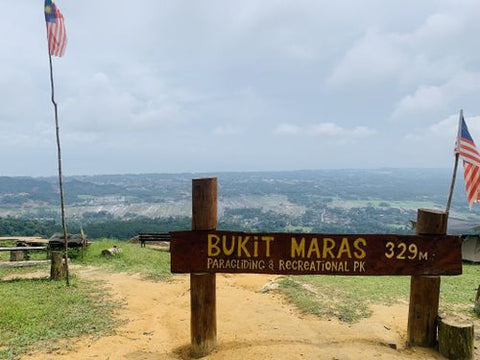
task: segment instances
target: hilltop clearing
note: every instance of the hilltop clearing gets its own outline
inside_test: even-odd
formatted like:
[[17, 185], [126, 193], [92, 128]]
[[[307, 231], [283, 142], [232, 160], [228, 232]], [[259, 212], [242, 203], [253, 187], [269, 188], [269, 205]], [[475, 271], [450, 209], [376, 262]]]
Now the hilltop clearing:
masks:
[[[372, 306], [373, 316], [353, 324], [343, 323], [335, 319], [322, 319], [301, 314], [276, 291], [262, 292], [262, 288], [277, 278], [264, 275], [217, 275], [217, 293], [218, 349], [204, 359], [215, 360], [225, 359], [234, 360], [257, 359], [393, 359], [443, 359], [433, 350], [419, 348], [405, 349], [408, 304], [404, 303], [388, 306]], [[80, 267], [75, 269], [76, 273], [83, 278], [105, 281], [105, 286], [111, 290], [116, 298], [126, 304], [116, 311], [116, 316], [126, 321], [111, 335], [102, 337], [92, 336], [63, 340], [51, 350], [34, 352], [22, 357], [23, 360], [68, 359], [133, 359], [137, 360], [160, 359], [188, 359], [190, 302], [188, 276], [175, 276], [169, 282], [154, 282], [142, 279], [138, 276], [121, 273], [107, 273], [95, 267]]]

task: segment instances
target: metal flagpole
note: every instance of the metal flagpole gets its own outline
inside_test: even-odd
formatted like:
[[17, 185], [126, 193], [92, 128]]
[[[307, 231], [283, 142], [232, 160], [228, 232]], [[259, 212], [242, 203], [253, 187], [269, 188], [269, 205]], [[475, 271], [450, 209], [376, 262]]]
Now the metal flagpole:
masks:
[[58, 173], [60, 193], [61, 205], [61, 220], [63, 233], [65, 244], [65, 253], [64, 257], [65, 261], [65, 266], [66, 284], [69, 285], [69, 277], [68, 254], [68, 246], [67, 229], [65, 217], [65, 203], [64, 190], [62, 176], [62, 169], [61, 152], [60, 139], [58, 117], [57, 103], [56, 103], [54, 95], [54, 84], [52, 62], [52, 57], [50, 51], [49, 52], [50, 84], [51, 82], [51, 100], [54, 106], [55, 119], [56, 133], [57, 149], [58, 159]]
[[463, 109], [461, 109], [460, 112], [459, 119], [459, 123], [457, 136], [455, 154], [455, 160], [451, 184], [445, 212], [447, 213], [447, 217], [449, 212], [453, 195], [454, 188], [456, 179], [456, 175], [458, 166], [459, 154], [458, 148], [460, 145], [460, 136], [462, 123], [463, 113]]

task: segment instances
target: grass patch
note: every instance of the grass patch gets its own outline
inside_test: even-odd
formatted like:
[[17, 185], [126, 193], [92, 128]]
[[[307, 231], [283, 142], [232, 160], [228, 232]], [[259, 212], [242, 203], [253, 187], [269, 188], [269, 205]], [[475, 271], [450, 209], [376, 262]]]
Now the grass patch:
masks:
[[[14, 359], [33, 348], [48, 348], [54, 345], [55, 340], [91, 333], [100, 335], [112, 330], [117, 324], [112, 317], [111, 309], [119, 305], [111, 300], [101, 283], [82, 280], [71, 274], [70, 287], [66, 286], [64, 281], [55, 282], [48, 279], [50, 265], [31, 268], [0, 268], [0, 279], [13, 275], [18, 278], [14, 280], [0, 280], [1, 293], [0, 318], [0, 359]], [[70, 252], [71, 264], [91, 265], [98, 266], [110, 271], [120, 271], [130, 273], [139, 273], [147, 278], [158, 280], [164, 280], [170, 278], [170, 255], [167, 251], [142, 248], [137, 244], [111, 240], [102, 240], [93, 242], [82, 258], [79, 252], [74, 251]], [[121, 247], [124, 252], [112, 258], [101, 257], [101, 251], [114, 246]], [[46, 275], [44, 279], [20, 279], [22, 275], [35, 273], [40, 271]], [[44, 252], [38, 256], [46, 256]]]
[[[170, 269], [170, 253], [165, 250], [153, 249], [148, 247], [143, 248], [138, 244], [130, 243], [123, 241], [103, 239], [92, 243], [86, 252], [83, 259], [80, 257], [73, 261], [78, 264], [101, 266], [111, 271], [117, 271], [131, 273], [138, 273], [149, 279], [156, 280], [166, 280], [171, 276]], [[102, 250], [114, 247], [122, 248], [122, 252], [111, 258], [106, 258], [101, 255]]]
[[[280, 288], [291, 302], [295, 304], [302, 312], [316, 315], [327, 318], [335, 317], [342, 321], [353, 322], [371, 315], [369, 304], [391, 304], [396, 302], [409, 300], [410, 282], [410, 276], [296, 276], [283, 278], [280, 282]], [[480, 283], [480, 266], [463, 264], [463, 274], [459, 276], [442, 276], [440, 296], [440, 311], [451, 312], [459, 311], [474, 316], [473, 307], [476, 290]]]
[[451, 311], [460, 310], [469, 313], [473, 316], [473, 306], [477, 289], [480, 284], [480, 265], [463, 264], [463, 274], [459, 276], [443, 276], [441, 282], [440, 305], [440, 311]]
[[111, 309], [117, 305], [107, 298], [104, 288], [97, 282], [81, 281], [73, 277], [71, 284], [68, 288], [64, 282], [56, 282], [45, 279], [29, 279], [7, 280], [1, 281], [2, 292], [0, 312], [0, 359], [14, 359], [34, 346], [48, 348], [52, 346], [56, 340], [88, 333], [104, 333], [110, 331], [116, 325], [111, 315]]
[[[1, 279], [6, 277], [10, 275], [14, 275], [17, 277], [27, 274], [30, 274], [34, 272], [43, 272], [46, 278], [49, 275], [50, 271], [50, 265], [46, 264], [47, 265], [41, 265], [33, 267], [22, 267], [18, 268], [10, 267], [6, 267], [4, 268], [0, 267], [0, 288], [1, 288], [1, 284], [3, 284], [3, 280], [1, 280]], [[0, 302], [1, 300], [1, 295], [0, 297]]]
[[353, 322], [372, 315], [368, 305], [372, 303], [390, 304], [403, 299], [407, 299], [409, 287], [409, 278], [403, 277], [375, 277], [365, 276], [361, 277], [333, 276], [298, 276], [281, 279], [280, 288], [287, 296], [302, 312], [316, 315], [327, 318], [335, 317], [342, 321]]

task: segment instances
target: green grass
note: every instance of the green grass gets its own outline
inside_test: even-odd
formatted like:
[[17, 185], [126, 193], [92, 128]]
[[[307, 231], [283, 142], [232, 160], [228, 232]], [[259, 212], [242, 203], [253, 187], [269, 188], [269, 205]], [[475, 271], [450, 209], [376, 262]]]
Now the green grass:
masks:
[[[0, 300], [0, 359], [13, 359], [33, 348], [48, 348], [56, 339], [76, 336], [87, 333], [101, 333], [111, 330], [115, 325], [110, 309], [115, 305], [105, 292], [101, 284], [77, 279], [73, 274], [70, 288], [62, 282], [53, 282], [46, 279], [34, 280], [0, 280], [1, 295]], [[401, 301], [408, 302], [410, 277], [405, 276], [293, 276], [283, 278], [280, 282], [281, 290], [301, 311], [327, 318], [335, 317], [346, 322], [353, 322], [371, 315], [370, 304], [391, 304]], [[109, 271], [116, 272], [138, 273], [147, 278], [158, 280], [164, 280], [170, 277], [170, 255], [168, 251], [141, 247], [137, 244], [111, 240], [100, 240], [92, 243], [83, 258], [77, 252], [71, 252], [72, 264], [99, 266]], [[480, 281], [480, 266], [463, 265], [463, 276], [442, 277], [440, 311], [459, 311], [473, 315], [473, 300]], [[30, 273], [39, 269], [48, 275], [49, 265], [38, 268], [0, 269], [0, 279], [12, 274], [18, 275]], [[101, 251], [114, 246], [121, 247], [123, 252], [112, 258], [101, 257]], [[46, 256], [43, 252], [37, 256]]]
[[[0, 268], [0, 359], [15, 359], [30, 349], [47, 348], [53, 345], [55, 340], [91, 333], [101, 334], [112, 330], [116, 325], [111, 312], [112, 307], [120, 305], [111, 300], [101, 283], [83, 280], [76, 277], [71, 269], [71, 285], [67, 287], [64, 281], [50, 281], [48, 278], [50, 265], [30, 268]], [[103, 240], [92, 243], [82, 258], [80, 252], [74, 250], [70, 252], [71, 264], [78, 264], [98, 266], [110, 271], [121, 271], [129, 273], [138, 273], [147, 278], [158, 280], [164, 280], [170, 278], [170, 254], [166, 251], [140, 247], [140, 245], [111, 240]], [[114, 246], [121, 247], [124, 252], [112, 258], [101, 257], [101, 251]], [[41, 279], [20, 279], [21, 275], [27, 275], [34, 273], [44, 273], [45, 277]], [[46, 259], [45, 251], [37, 256]], [[4, 280], [13, 276], [17, 280]], [[8, 260], [9, 254], [1, 260]]]
[[[370, 315], [369, 304], [391, 304], [396, 302], [409, 300], [410, 282], [410, 277], [405, 276], [309, 276], [284, 277], [280, 282], [280, 287], [290, 301], [296, 305], [302, 312], [316, 315], [327, 318], [336, 317], [342, 321], [353, 322]], [[463, 269], [463, 274], [459, 276], [442, 277], [440, 296], [440, 311], [459, 311], [474, 316], [473, 309], [474, 298], [476, 290], [480, 283], [480, 266], [464, 264]]]
[[[46, 264], [46, 265], [37, 266], [33, 267], [24, 267], [18, 268], [0, 267], [0, 289], [2, 288], [3, 280], [4, 282], [3, 278], [10, 276], [14, 276], [18, 277], [26, 274], [30, 274], [33, 272], [43, 272], [46, 278], [49, 274], [50, 269], [50, 265]], [[2, 298], [0, 294], [0, 304]]]
[[459, 276], [443, 276], [441, 282], [440, 310], [451, 311], [460, 309], [469, 313], [473, 312], [473, 306], [477, 289], [480, 284], [480, 265], [463, 264], [463, 274]]
[[342, 321], [352, 322], [371, 315], [368, 305], [374, 303], [390, 304], [408, 297], [408, 290], [409, 278], [401, 277], [354, 277], [332, 276], [297, 276], [282, 279], [280, 283], [281, 288], [289, 299], [293, 303], [303, 312], [313, 314], [327, 318], [335, 317]]
[[[74, 262], [87, 265], [101, 266], [110, 271], [117, 271], [131, 273], [138, 273], [149, 279], [156, 280], [166, 280], [171, 276], [170, 269], [170, 253], [165, 250], [154, 249], [147, 247], [142, 249], [139, 244], [130, 243], [122, 241], [110, 240], [104, 239], [92, 243], [86, 252], [84, 258], [78, 257]], [[102, 250], [113, 247], [114, 246], [122, 248], [122, 252], [111, 258], [106, 258], [101, 255]]]
[[32, 348], [50, 348], [56, 339], [76, 336], [88, 333], [105, 333], [114, 328], [116, 322], [112, 319], [111, 312], [112, 307], [117, 305], [108, 298], [104, 288], [99, 283], [79, 280], [73, 277], [69, 288], [62, 282], [51, 281], [47, 279], [30, 279], [2, 280], [0, 284], [2, 291], [0, 311], [0, 359], [14, 359]]

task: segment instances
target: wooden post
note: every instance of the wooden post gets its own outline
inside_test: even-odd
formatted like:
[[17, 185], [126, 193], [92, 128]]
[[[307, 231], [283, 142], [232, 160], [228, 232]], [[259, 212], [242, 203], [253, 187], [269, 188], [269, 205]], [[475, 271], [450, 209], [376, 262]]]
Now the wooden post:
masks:
[[[193, 357], [201, 357], [207, 355], [214, 350], [217, 345], [216, 306], [216, 279], [215, 274], [203, 274], [190, 274], [191, 304], [191, 343], [192, 347], [191, 352]], [[192, 180], [192, 230], [216, 230], [217, 224], [217, 178], [205, 178]]]
[[475, 298], [474, 307], [474, 311], [478, 317], [479, 315], [480, 317], [480, 284], [477, 289], [476, 295]]
[[51, 264], [50, 279], [53, 280], [62, 280], [64, 277], [64, 272], [63, 261], [62, 252], [58, 251], [52, 251], [51, 254]]
[[[440, 276], [412, 276], [411, 278], [409, 310], [407, 332], [407, 343], [412, 346], [416, 345], [426, 347], [434, 347], [436, 344], [436, 324], [438, 313], [440, 286]], [[446, 234], [448, 214], [444, 212], [424, 209], [418, 209], [416, 231], [416, 235], [437, 234]]]

